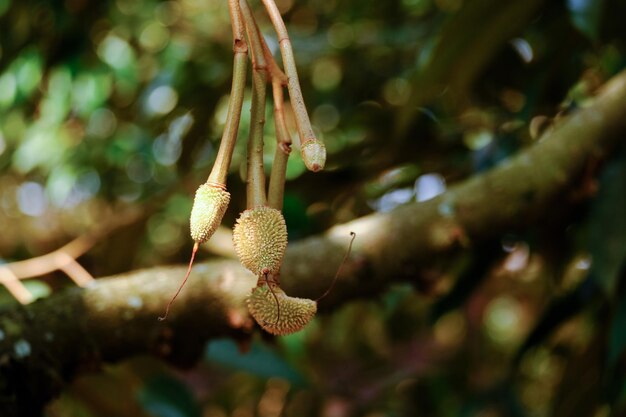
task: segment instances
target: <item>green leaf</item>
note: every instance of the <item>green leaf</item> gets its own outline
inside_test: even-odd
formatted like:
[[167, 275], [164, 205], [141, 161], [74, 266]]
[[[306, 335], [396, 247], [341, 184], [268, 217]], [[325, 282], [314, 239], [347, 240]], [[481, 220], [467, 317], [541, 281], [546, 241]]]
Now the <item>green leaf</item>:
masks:
[[262, 343], [255, 341], [253, 342], [250, 350], [244, 354], [240, 353], [235, 343], [229, 339], [220, 339], [209, 342], [206, 353], [206, 359], [234, 369], [241, 370], [263, 377], [279, 377], [288, 381], [295, 385], [301, 386], [306, 384], [305, 378], [287, 362], [280, 357], [278, 353]]
[[621, 300], [617, 307], [617, 309], [611, 325], [609, 336], [609, 348], [608, 361], [609, 367], [614, 367], [626, 348], [626, 295]]
[[599, 36], [604, 0], [568, 0], [567, 5], [573, 25], [585, 35], [592, 40], [597, 40]]
[[188, 387], [178, 380], [167, 375], [162, 374], [150, 379], [142, 390], [138, 394], [138, 399], [143, 408], [149, 413], [156, 417], [200, 417], [201, 413], [200, 408]]
[[35, 299], [48, 297], [51, 293], [51, 287], [45, 282], [40, 280], [31, 279], [23, 281], [24, 285], [32, 295], [34, 300]]
[[9, 0], [0, 0], [0, 16], [4, 15], [4, 14], [9, 8], [11, 4], [11, 1]]
[[592, 204], [589, 223], [589, 251], [592, 256], [592, 265], [590, 271], [591, 276], [610, 297], [614, 294], [618, 280], [619, 271], [626, 257], [626, 151], [622, 150], [619, 155], [607, 164], [600, 178], [600, 189]]

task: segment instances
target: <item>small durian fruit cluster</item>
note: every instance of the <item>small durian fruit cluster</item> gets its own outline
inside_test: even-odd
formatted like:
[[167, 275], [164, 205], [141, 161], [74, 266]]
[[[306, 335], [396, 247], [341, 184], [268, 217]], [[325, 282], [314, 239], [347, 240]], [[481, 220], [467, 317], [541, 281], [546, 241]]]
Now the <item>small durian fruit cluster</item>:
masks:
[[[287, 228], [281, 212], [287, 161], [290, 152], [291, 138], [285, 121], [283, 91], [287, 87], [301, 145], [301, 156], [307, 168], [315, 172], [323, 170], [326, 159], [326, 150], [323, 143], [315, 137], [301, 93], [293, 55], [287, 33], [274, 0], [263, 0], [281, 41], [281, 51], [283, 55], [284, 71], [278, 66], [257, 25], [254, 16], [246, 0], [229, 1], [229, 9], [234, 37], [233, 49], [234, 57], [232, 86], [225, 126], [216, 160], [207, 181], [197, 189], [190, 217], [190, 228], [194, 246], [185, 278], [166, 308], [165, 319], [172, 303], [188, 279], [199, 245], [209, 240], [220, 224], [230, 201], [230, 195], [226, 190], [226, 179], [237, 137], [246, 82], [247, 62], [249, 56], [253, 64], [251, 111], [247, 161], [247, 209], [241, 213], [234, 227], [233, 234], [234, 247], [241, 263], [258, 277], [257, 285], [252, 291], [247, 302], [250, 313], [263, 329], [275, 335], [290, 334], [303, 328], [316, 315], [317, 301], [290, 297], [280, 288], [279, 279], [281, 266], [287, 245]], [[263, 158], [263, 129], [265, 117], [266, 83], [272, 84], [277, 147], [271, 174], [268, 200], [266, 192]]]
[[252, 316], [263, 329], [274, 335], [287, 335], [298, 331], [304, 328], [314, 316], [317, 310], [317, 303], [309, 299], [290, 297], [281, 289], [278, 279], [282, 262], [287, 245], [287, 229], [282, 213], [278, 210], [264, 205], [245, 210], [240, 216], [233, 230], [233, 241], [236, 252], [243, 266], [258, 276], [257, 286], [252, 289], [247, 301], [248, 310]]

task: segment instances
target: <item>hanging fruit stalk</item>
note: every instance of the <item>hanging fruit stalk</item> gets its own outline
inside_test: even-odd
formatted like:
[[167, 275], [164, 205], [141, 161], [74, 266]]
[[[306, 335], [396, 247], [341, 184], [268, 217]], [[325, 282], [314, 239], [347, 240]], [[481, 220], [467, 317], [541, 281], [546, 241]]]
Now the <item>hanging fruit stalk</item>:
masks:
[[[277, 139], [277, 148], [272, 168], [267, 202], [265, 194], [265, 180], [262, 162], [263, 141], [261, 129], [256, 129], [256, 123], [264, 113], [264, 100], [255, 100], [255, 92], [266, 93], [256, 84], [261, 82], [261, 77], [253, 77], [254, 83], [252, 107], [252, 125], [248, 148], [248, 160], [247, 185], [248, 209], [242, 213], [235, 226], [233, 236], [235, 248], [243, 265], [256, 274], [258, 278], [257, 285], [252, 290], [247, 302], [250, 313], [263, 329], [275, 335], [286, 335], [303, 329], [314, 316], [317, 310], [317, 301], [329, 294], [330, 288], [318, 300], [290, 297], [280, 287], [280, 269], [287, 242], [287, 230], [281, 213], [287, 160], [289, 155], [291, 140], [285, 121], [283, 109], [283, 88], [288, 82], [287, 78], [275, 62], [260, 32], [246, 0], [241, 0], [240, 4], [252, 53], [253, 66], [256, 72], [265, 72], [267, 81], [271, 81], [274, 101], [274, 114]], [[340, 268], [331, 287], [337, 278]]]
[[248, 48], [244, 32], [244, 26], [238, 0], [229, 0], [229, 10], [233, 35], [233, 52], [234, 56], [233, 67], [233, 77], [226, 121], [216, 159], [206, 183], [200, 185], [196, 192], [190, 218], [190, 230], [194, 244], [187, 272], [179, 288], [166, 307], [165, 314], [158, 320], [166, 320], [170, 307], [186, 283], [190, 273], [199, 245], [209, 240], [221, 222], [230, 200], [230, 194], [226, 189], [226, 179], [237, 137], [246, 82]]
[[294, 113], [301, 146], [301, 154], [307, 168], [312, 171], [316, 172], [323, 169], [326, 161], [326, 150], [324, 145], [321, 141], [317, 139], [313, 131], [301, 90], [292, 47], [286, 27], [274, 0], [262, 0], [265, 6], [277, 34], [285, 72], [288, 78], [287, 84], [291, 103]]
[[241, 214], [236, 223], [233, 232], [233, 238], [235, 249], [243, 265], [258, 276], [278, 273], [287, 244], [287, 232], [285, 222], [281, 211], [267, 206], [265, 184], [265, 176], [263, 160], [263, 132], [265, 117], [266, 85], [269, 78], [268, 64], [263, 50], [261, 37], [247, 2], [241, 1], [241, 10], [252, 52], [251, 57], [253, 64], [253, 85], [251, 105], [251, 123], [247, 151], [247, 209]]

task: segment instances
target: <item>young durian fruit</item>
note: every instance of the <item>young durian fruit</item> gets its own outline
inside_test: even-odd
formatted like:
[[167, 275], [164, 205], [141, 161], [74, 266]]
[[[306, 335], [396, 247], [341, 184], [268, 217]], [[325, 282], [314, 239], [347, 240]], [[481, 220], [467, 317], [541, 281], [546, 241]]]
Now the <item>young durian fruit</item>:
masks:
[[283, 215], [279, 210], [265, 206], [256, 206], [241, 213], [233, 229], [233, 240], [235, 250], [243, 266], [257, 275], [261, 275], [270, 273], [274, 274], [279, 272], [287, 245], [287, 229]]
[[208, 181], [198, 187], [195, 195], [190, 218], [190, 233], [194, 243], [190, 260], [187, 271], [184, 278], [177, 291], [167, 305], [165, 313], [159, 320], [165, 320], [168, 316], [170, 307], [186, 283], [191, 271], [194, 260], [200, 244], [204, 243], [210, 239], [219, 226], [230, 202], [230, 193], [226, 192], [225, 185]]
[[220, 224], [230, 201], [230, 193], [228, 193], [223, 185], [208, 182], [199, 186], [196, 192], [190, 218], [190, 230], [192, 239], [199, 244], [207, 242], [215, 232]]
[[268, 332], [275, 335], [287, 335], [301, 330], [309, 323], [316, 313], [317, 309], [317, 303], [313, 300], [288, 296], [277, 284], [271, 283], [262, 283], [253, 289], [247, 300], [247, 305], [250, 313], [261, 327]]
[[323, 169], [325, 165], [326, 157], [326, 149], [324, 144], [320, 141], [316, 139], [311, 139], [303, 143], [301, 147], [301, 155], [304, 162], [308, 170], [315, 172], [317, 172]]

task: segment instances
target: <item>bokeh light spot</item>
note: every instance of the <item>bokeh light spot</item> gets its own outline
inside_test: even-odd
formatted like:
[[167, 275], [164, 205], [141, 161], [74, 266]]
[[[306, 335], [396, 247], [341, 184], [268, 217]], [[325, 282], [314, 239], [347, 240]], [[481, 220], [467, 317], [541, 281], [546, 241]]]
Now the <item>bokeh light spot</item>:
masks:
[[312, 71], [312, 82], [315, 88], [322, 91], [327, 91], [335, 89], [339, 84], [342, 78], [342, 69], [340, 63], [333, 59], [325, 58], [317, 61], [313, 64]]
[[42, 64], [41, 59], [38, 53], [28, 53], [19, 59], [19, 63], [16, 72], [17, 86], [19, 91], [26, 96], [28, 96], [38, 87], [42, 77]]
[[92, 113], [89, 119], [86, 129], [86, 133], [98, 138], [105, 138], [110, 136], [114, 133], [117, 126], [117, 119], [115, 115], [111, 110], [104, 108], [100, 108]]
[[377, 200], [370, 202], [370, 206], [376, 210], [380, 212], [388, 212], [401, 205], [412, 201], [415, 195], [413, 189], [409, 188], [403, 188], [399, 189], [396, 189], [385, 194]]
[[335, 23], [328, 29], [327, 33], [327, 37], [329, 44], [333, 47], [338, 49], [342, 49], [347, 47], [351, 45], [354, 39], [354, 31], [350, 25], [343, 23]]
[[17, 190], [17, 201], [20, 211], [26, 215], [35, 217], [40, 216], [45, 212], [48, 206], [48, 202], [46, 197], [44, 188], [41, 184], [34, 182], [24, 182]]
[[126, 166], [126, 171], [129, 178], [136, 183], [142, 184], [148, 182], [152, 178], [153, 174], [153, 169], [152, 165], [145, 161], [143, 157], [137, 155], [130, 158]]
[[8, 72], [0, 76], [0, 108], [5, 108], [9, 107], [13, 104], [17, 91], [17, 81], [15, 77], [12, 73]]
[[158, 22], [164, 25], [169, 26], [174, 24], [180, 19], [181, 13], [181, 7], [178, 2], [172, 1], [165, 1], [156, 6], [155, 11], [155, 16]]
[[509, 296], [500, 296], [492, 300], [487, 306], [484, 316], [484, 323], [488, 336], [497, 343], [504, 344], [508, 344], [515, 343], [521, 334], [522, 329], [520, 325], [522, 313], [522, 309], [517, 300]]
[[533, 61], [534, 55], [533, 50], [529, 42], [522, 38], [516, 38], [510, 41], [510, 42], [514, 49], [518, 54], [523, 61], [528, 64]]
[[436, 341], [443, 346], [450, 347], [461, 344], [466, 333], [465, 317], [459, 311], [454, 311], [444, 315], [436, 321], [434, 328], [434, 333]]
[[169, 30], [161, 24], [157, 22], [151, 22], [142, 31], [139, 37], [139, 42], [143, 48], [153, 53], [160, 51], [166, 46], [169, 40], [170, 36]]
[[124, 40], [114, 35], [108, 35], [99, 45], [97, 51], [101, 59], [112, 67], [118, 69], [124, 68], [130, 66], [134, 61], [134, 52], [129, 44]]
[[383, 87], [383, 96], [385, 100], [389, 103], [393, 105], [398, 106], [405, 104], [408, 100], [410, 96], [411, 90], [410, 84], [406, 79], [402, 78], [392, 78], [385, 83]]
[[489, 130], [483, 129], [477, 130], [468, 130], [463, 136], [463, 142], [467, 148], [475, 151], [483, 148], [491, 143], [494, 137], [493, 133]]
[[162, 85], [152, 90], [148, 96], [146, 103], [146, 110], [150, 113], [156, 115], [165, 115], [174, 109], [178, 101], [178, 94], [173, 88], [167, 85]]
[[420, 202], [429, 200], [445, 192], [446, 188], [445, 179], [439, 174], [433, 173], [435, 174], [425, 174], [417, 178], [414, 186], [416, 198], [416, 201]]
[[312, 117], [313, 124], [317, 127], [323, 132], [328, 132], [336, 128], [340, 120], [340, 115], [338, 109], [334, 105], [330, 104], [322, 104], [316, 108], [313, 112]]

